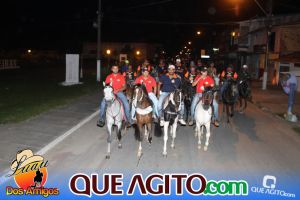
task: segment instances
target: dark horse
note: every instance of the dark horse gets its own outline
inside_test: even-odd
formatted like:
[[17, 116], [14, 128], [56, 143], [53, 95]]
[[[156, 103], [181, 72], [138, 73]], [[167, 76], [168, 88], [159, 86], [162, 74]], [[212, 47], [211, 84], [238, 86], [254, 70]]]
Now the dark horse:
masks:
[[185, 78], [184, 80], [183, 78], [183, 85], [182, 90], [183, 96], [183, 100], [185, 107], [185, 113], [186, 121], [187, 123], [190, 119], [191, 115], [191, 105], [193, 97], [194, 96], [196, 92], [195, 87], [193, 87], [189, 80]]
[[130, 109], [131, 107], [133, 97], [134, 89], [134, 79], [132, 79], [127, 76], [126, 77], [126, 89], [125, 93], [128, 101], [129, 103]]
[[[242, 79], [244, 80], [239, 80], [238, 85], [239, 96], [240, 108], [240, 112], [243, 113], [247, 107], [247, 101], [250, 99], [251, 95], [251, 91], [249, 85], [249, 81], [246, 79]], [[244, 101], [244, 105], [243, 103]]]
[[234, 115], [234, 106], [236, 102], [238, 93], [238, 90], [236, 81], [229, 79], [228, 81], [228, 85], [226, 89], [224, 91], [222, 95], [223, 107], [223, 113], [225, 108], [226, 108], [227, 123], [229, 123], [229, 117], [233, 117]]
[[[170, 127], [170, 133], [172, 140], [171, 144], [171, 148], [175, 148], [175, 142], [177, 126], [178, 118], [181, 107], [182, 98], [182, 94], [181, 89], [176, 89], [175, 91], [171, 93], [164, 99], [162, 109], [164, 121], [163, 127], [164, 125], [164, 141], [163, 152], [163, 156], [167, 157], [167, 147], [168, 133]], [[160, 129], [156, 128], [155, 127], [155, 132], [156, 136], [160, 136], [162, 133]]]
[[153, 112], [152, 103], [148, 96], [148, 94], [144, 85], [145, 84], [138, 84], [134, 87], [133, 100], [132, 104], [136, 109], [136, 113], [135, 113], [137, 121], [137, 125], [135, 128], [135, 136], [139, 143], [138, 153], [137, 156], [140, 157], [142, 156], [142, 146], [141, 144], [143, 140], [144, 134], [147, 138], [149, 143], [151, 144], [152, 140], [152, 118]]

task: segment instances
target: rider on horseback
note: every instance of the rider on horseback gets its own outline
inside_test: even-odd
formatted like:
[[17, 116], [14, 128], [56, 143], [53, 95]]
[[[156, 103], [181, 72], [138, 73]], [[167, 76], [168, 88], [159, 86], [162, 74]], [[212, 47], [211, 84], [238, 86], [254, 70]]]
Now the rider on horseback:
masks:
[[[225, 70], [221, 73], [221, 77], [222, 85], [220, 91], [220, 97], [221, 99], [224, 92], [227, 88], [229, 83], [229, 81], [236, 81], [238, 77], [238, 74], [235, 72], [234, 71], [232, 66], [231, 65], [227, 67], [226, 72]], [[237, 96], [236, 97], [237, 99]]]
[[[119, 67], [117, 66], [112, 66], [111, 69], [113, 73], [112, 73], [106, 77], [105, 83], [108, 84], [112, 83], [112, 87], [114, 91], [115, 94], [122, 103], [123, 105], [127, 121], [130, 124], [132, 124], [132, 121], [130, 115], [130, 110], [127, 98], [123, 92], [126, 88], [126, 83], [124, 77], [124, 76], [119, 73]], [[104, 117], [106, 109], [106, 102], [104, 98], [103, 98], [101, 102], [100, 109], [99, 120], [97, 121], [97, 125], [101, 127], [103, 127], [105, 124]]]
[[145, 59], [143, 63], [141, 64], [143, 65], [139, 65], [137, 68], [137, 76], [140, 76], [141, 74], [141, 69], [145, 67], [147, 67], [149, 72], [151, 72], [152, 68], [148, 60], [149, 59]]
[[247, 65], [243, 65], [241, 70], [240, 70], [238, 74], [238, 78], [239, 82], [246, 81], [248, 87], [247, 89], [248, 91], [247, 90], [249, 97], [250, 98], [251, 98], [251, 94], [250, 87], [251, 76], [249, 72], [248, 71], [248, 67]]
[[204, 92], [206, 87], [213, 87], [214, 85], [214, 81], [211, 77], [206, 74], [208, 74], [207, 69], [208, 71], [207, 67], [202, 67], [201, 70], [201, 75], [199, 75], [197, 76], [192, 84], [192, 86], [196, 87], [196, 93], [193, 99], [191, 107], [191, 112], [192, 118], [188, 125], [192, 126], [194, 124], [195, 110], [197, 104], [201, 98], [203, 93]]
[[[144, 67], [140, 70], [142, 71], [142, 75], [138, 77], [135, 81], [135, 84], [144, 84], [148, 93], [148, 97], [149, 97], [153, 104], [153, 108], [155, 113], [155, 117], [158, 117], [158, 111], [157, 107], [158, 103], [158, 100], [155, 94], [156, 94], [156, 92], [157, 88], [155, 79], [150, 75], [149, 76], [149, 71], [147, 67]], [[134, 118], [135, 112], [135, 108], [133, 104], [132, 106], [132, 111], [131, 109], [132, 118]]]
[[130, 85], [134, 82], [135, 79], [137, 74], [135, 74], [137, 73], [133, 71], [132, 66], [133, 65], [129, 65], [126, 71], [123, 72], [123, 77], [124, 75], [127, 84]]
[[[180, 76], [178, 76], [175, 72], [175, 66], [173, 65], [169, 65], [167, 74], [163, 74], [160, 78], [160, 80], [158, 86], [158, 93], [160, 92], [160, 94], [158, 94], [159, 100], [158, 103], [158, 113], [161, 118], [161, 124], [163, 124], [163, 117], [161, 117], [163, 107], [162, 109], [162, 107], [164, 100], [169, 94], [173, 92], [177, 89], [180, 88], [182, 83], [181, 80]], [[183, 118], [184, 112], [184, 105], [181, 101], [181, 107], [180, 112], [179, 121], [181, 125], [186, 125], [186, 123]], [[160, 90], [160, 88], [161, 89], [161, 93]]]

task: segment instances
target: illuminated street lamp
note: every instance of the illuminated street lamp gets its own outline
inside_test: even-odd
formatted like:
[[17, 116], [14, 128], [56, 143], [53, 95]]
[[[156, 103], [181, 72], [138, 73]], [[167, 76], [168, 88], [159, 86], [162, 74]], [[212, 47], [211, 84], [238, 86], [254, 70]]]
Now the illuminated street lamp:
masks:
[[136, 52], [137, 57], [138, 56], [142, 53], [138, 50]]
[[188, 47], [184, 46], [184, 50], [185, 49]]
[[201, 35], [201, 31], [197, 31], [197, 35]]
[[110, 55], [111, 54], [111, 50], [109, 49], [107, 49], [106, 52], [107, 55]]
[[27, 52], [29, 54], [32, 52], [31, 49], [28, 49]]
[[187, 43], [190, 45], [193, 43], [190, 41]]
[[236, 32], [233, 31], [231, 34], [232, 37], [235, 37], [236, 36]]

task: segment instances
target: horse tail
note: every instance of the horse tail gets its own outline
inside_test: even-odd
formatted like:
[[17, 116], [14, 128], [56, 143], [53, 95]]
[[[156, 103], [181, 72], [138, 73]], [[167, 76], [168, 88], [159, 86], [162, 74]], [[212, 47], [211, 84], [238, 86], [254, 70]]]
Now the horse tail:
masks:
[[154, 123], [154, 135], [157, 137], [161, 137], [163, 134], [163, 132], [161, 128], [159, 123]]

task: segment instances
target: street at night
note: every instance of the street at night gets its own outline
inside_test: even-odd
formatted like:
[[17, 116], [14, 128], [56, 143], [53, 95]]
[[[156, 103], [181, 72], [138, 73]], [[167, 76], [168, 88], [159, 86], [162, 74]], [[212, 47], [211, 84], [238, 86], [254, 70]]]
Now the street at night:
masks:
[[256, 199], [299, 199], [300, 165], [300, 3], [290, 0], [213, 0], [209, 1], [195, 0], [130, 0], [52, 1], [44, 2], [34, 1], [13, 1], [2, 2], [0, 42], [0, 199], [110, 199]]

